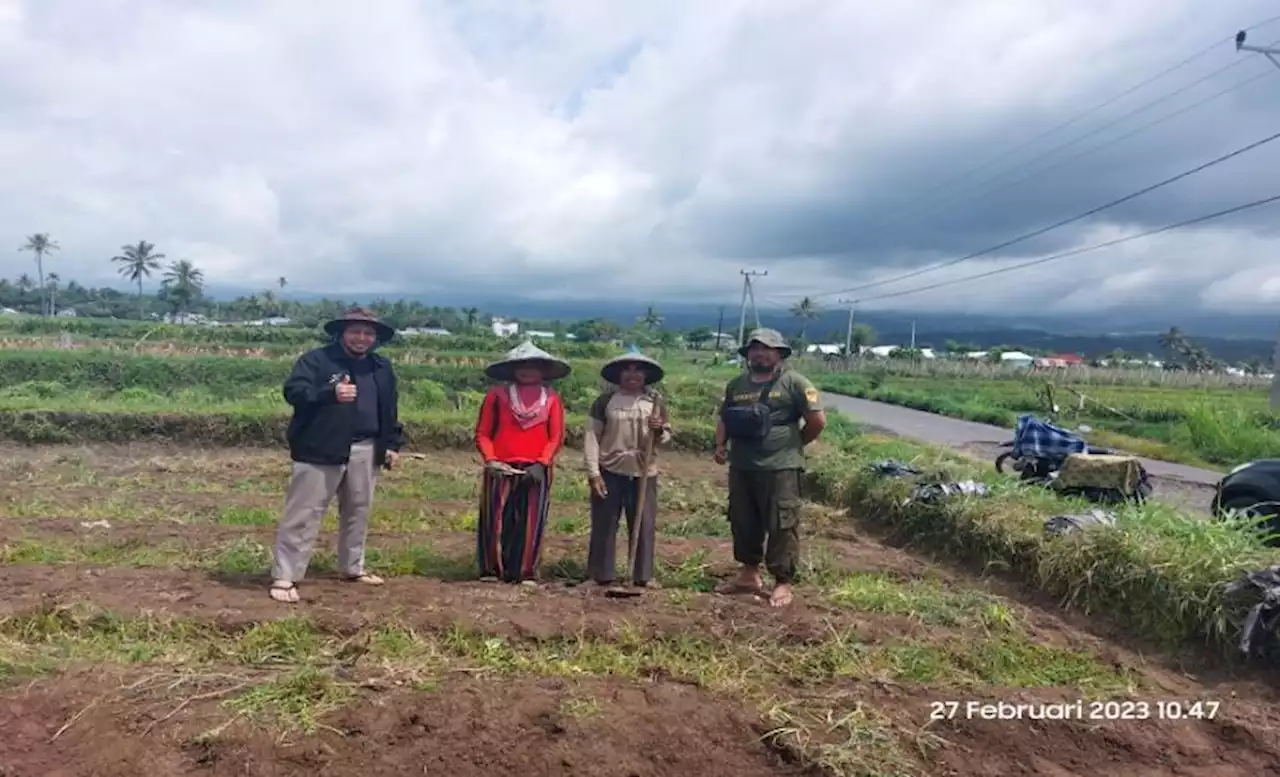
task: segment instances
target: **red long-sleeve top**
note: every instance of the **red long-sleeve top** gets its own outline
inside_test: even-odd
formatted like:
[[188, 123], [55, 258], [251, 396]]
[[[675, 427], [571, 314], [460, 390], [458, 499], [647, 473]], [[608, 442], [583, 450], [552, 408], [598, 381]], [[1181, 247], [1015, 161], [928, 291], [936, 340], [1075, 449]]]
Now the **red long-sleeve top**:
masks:
[[496, 386], [487, 393], [481, 408], [475, 429], [476, 447], [486, 462], [494, 460], [510, 463], [540, 463], [550, 468], [555, 457], [563, 446], [565, 433], [564, 410], [560, 397], [551, 389], [547, 388], [549, 416], [547, 422], [525, 429], [520, 427], [510, 410], [510, 398], [505, 386]]

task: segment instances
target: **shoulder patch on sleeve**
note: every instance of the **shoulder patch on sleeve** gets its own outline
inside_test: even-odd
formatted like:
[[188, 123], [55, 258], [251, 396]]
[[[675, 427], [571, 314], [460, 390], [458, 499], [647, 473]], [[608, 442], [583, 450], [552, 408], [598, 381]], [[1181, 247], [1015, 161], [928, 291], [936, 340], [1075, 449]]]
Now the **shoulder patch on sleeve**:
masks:
[[804, 392], [806, 400], [810, 403], [817, 403], [819, 400], [819, 392], [815, 387], [811, 386], [805, 388]]

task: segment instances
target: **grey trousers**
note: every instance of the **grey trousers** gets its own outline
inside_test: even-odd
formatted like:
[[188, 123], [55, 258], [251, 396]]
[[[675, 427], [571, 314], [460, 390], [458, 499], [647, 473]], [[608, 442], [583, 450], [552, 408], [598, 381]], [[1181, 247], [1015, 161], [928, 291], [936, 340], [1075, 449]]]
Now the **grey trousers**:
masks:
[[352, 444], [349, 462], [345, 465], [325, 466], [294, 462], [282, 518], [278, 526], [272, 573], [273, 579], [297, 582], [304, 578], [319, 534], [325, 512], [336, 494], [339, 501], [338, 568], [343, 575], [354, 577], [364, 573], [365, 543], [373, 495], [378, 475], [373, 442]]
[[[639, 479], [601, 470], [608, 496], [602, 499], [592, 491], [590, 502], [591, 528], [588, 553], [588, 576], [597, 583], [609, 583], [615, 580], [617, 534], [621, 517], [625, 512], [628, 541], [635, 526]], [[658, 484], [658, 476], [651, 476], [647, 483], [645, 508], [637, 546], [634, 572], [626, 570], [635, 583], [647, 583], [653, 578]]]

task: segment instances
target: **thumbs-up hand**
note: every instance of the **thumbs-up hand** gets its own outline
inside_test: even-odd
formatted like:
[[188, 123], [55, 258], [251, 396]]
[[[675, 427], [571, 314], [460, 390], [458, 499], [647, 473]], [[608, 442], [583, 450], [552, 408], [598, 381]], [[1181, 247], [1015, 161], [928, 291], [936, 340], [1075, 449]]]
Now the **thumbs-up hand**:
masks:
[[344, 374], [335, 389], [336, 397], [339, 402], [344, 403], [349, 403], [355, 401], [357, 394], [357, 389], [356, 384], [352, 383], [349, 375]]

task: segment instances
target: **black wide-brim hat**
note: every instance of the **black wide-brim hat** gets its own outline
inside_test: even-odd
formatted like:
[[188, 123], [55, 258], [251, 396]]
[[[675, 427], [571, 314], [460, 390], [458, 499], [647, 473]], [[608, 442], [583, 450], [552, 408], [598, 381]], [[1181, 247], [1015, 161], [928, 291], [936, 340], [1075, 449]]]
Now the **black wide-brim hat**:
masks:
[[336, 338], [340, 337], [348, 325], [354, 323], [364, 323], [373, 327], [378, 341], [383, 344], [393, 338], [395, 334], [395, 329], [379, 320], [371, 310], [358, 306], [347, 309], [341, 316], [326, 323], [322, 329], [330, 336]]
[[615, 385], [619, 385], [621, 373], [625, 366], [629, 364], [635, 364], [641, 367], [645, 374], [645, 386], [660, 382], [665, 374], [663, 367], [654, 359], [636, 351], [632, 351], [616, 357], [603, 365], [600, 372], [601, 377], [606, 381]]

